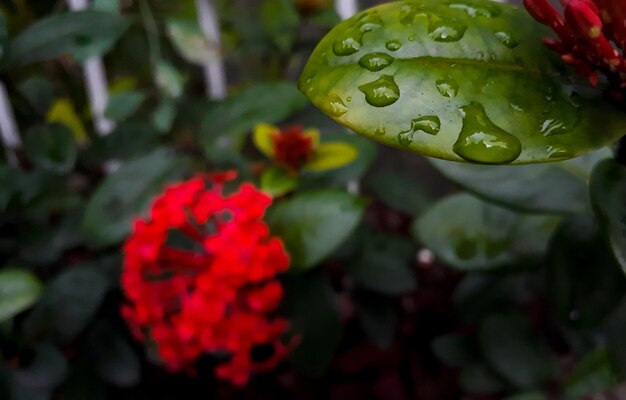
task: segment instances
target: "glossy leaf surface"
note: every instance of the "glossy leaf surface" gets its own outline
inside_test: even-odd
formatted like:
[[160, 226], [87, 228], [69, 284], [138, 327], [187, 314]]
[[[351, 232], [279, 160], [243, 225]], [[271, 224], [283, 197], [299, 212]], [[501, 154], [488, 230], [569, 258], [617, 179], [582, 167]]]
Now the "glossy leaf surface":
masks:
[[600, 224], [617, 260], [626, 273], [626, 167], [617, 163], [613, 160], [606, 160], [600, 164], [594, 169], [590, 189], [592, 202]]
[[[442, 159], [486, 164], [531, 163], [564, 160], [609, 144], [626, 132], [626, 115], [590, 94], [584, 94], [563, 75], [563, 66], [540, 42], [542, 37], [549, 36], [523, 9], [484, 0], [409, 0], [385, 4], [360, 13], [338, 25], [320, 43], [313, 53], [301, 77], [300, 88], [316, 106], [339, 123], [385, 144]], [[597, 121], [603, 121], [602, 130], [597, 129]]]

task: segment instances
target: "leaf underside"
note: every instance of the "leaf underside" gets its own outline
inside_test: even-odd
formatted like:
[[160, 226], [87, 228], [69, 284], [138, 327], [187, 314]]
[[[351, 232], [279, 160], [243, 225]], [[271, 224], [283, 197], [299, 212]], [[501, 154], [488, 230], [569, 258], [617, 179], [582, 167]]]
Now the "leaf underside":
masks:
[[598, 98], [599, 93], [578, 87], [566, 74], [560, 61], [540, 43], [541, 38], [550, 35], [520, 8], [483, 0], [412, 0], [385, 4], [360, 13], [338, 25], [317, 45], [300, 78], [300, 90], [322, 111], [341, 124], [385, 144], [441, 159], [487, 164], [520, 164], [555, 161], [572, 158], [612, 142], [626, 132], [626, 115]]

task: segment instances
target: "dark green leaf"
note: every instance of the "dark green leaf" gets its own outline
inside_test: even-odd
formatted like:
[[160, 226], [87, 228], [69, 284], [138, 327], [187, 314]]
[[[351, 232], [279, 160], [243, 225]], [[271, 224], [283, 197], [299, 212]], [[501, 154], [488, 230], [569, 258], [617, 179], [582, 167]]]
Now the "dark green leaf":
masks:
[[41, 300], [24, 321], [24, 331], [27, 337], [32, 338], [42, 335], [63, 344], [71, 342], [91, 321], [101, 304], [108, 288], [108, 283], [104, 275], [92, 267], [82, 265], [64, 271], [45, 287]]
[[119, 121], [126, 119], [134, 114], [144, 101], [147, 95], [141, 91], [133, 90], [128, 91], [124, 91], [112, 94], [109, 100], [105, 113], [106, 116], [112, 120]]
[[434, 353], [441, 362], [450, 367], [461, 368], [472, 364], [477, 361], [478, 356], [476, 352], [475, 346], [471, 339], [467, 336], [452, 333], [438, 337], [434, 339], [431, 346]]
[[146, 155], [128, 162], [115, 172], [110, 175], [97, 189], [88, 203], [83, 223], [83, 229], [88, 238], [97, 246], [105, 246], [114, 244], [124, 238], [130, 231], [132, 219], [147, 208], [155, 195], [159, 192], [167, 182], [181, 176], [187, 160], [176, 156], [167, 150], [163, 149], [158, 149]]
[[397, 295], [413, 291], [416, 286], [415, 272], [411, 269], [416, 252], [412, 243], [402, 236], [381, 233], [366, 235], [361, 244], [360, 256], [353, 261], [347, 271], [357, 284], [382, 294]]
[[289, 51], [293, 44], [296, 38], [297, 31], [299, 27], [299, 16], [294, 3], [292, 0], [263, 0], [260, 11], [260, 15], [261, 23], [265, 32], [269, 35], [276, 46], [283, 52]]
[[55, 94], [53, 82], [41, 76], [37, 76], [35, 75], [28, 78], [19, 84], [18, 89], [21, 95], [23, 95], [30, 104], [41, 115], [46, 115], [53, 103]]
[[585, 216], [579, 216], [565, 221], [555, 234], [551, 242], [546, 263], [548, 267], [547, 292], [550, 297], [552, 304], [561, 320], [577, 327], [594, 326], [605, 318], [608, 313], [616, 307], [623, 296], [626, 285], [626, 279], [603, 240], [593, 218]]
[[536, 165], [512, 166], [484, 166], [463, 164], [441, 160], [431, 159], [432, 164], [448, 178], [464, 188], [486, 199], [518, 210], [536, 212], [558, 212], [571, 213], [583, 211], [589, 207], [587, 183], [590, 177], [592, 167], [599, 160], [610, 157], [611, 153], [608, 149], [603, 149], [578, 158], [556, 163]]
[[40, 297], [42, 285], [38, 278], [28, 270], [13, 268], [0, 269], [0, 323], [11, 318], [35, 304]]
[[504, 400], [549, 400], [547, 396], [541, 392], [537, 392], [533, 391], [534, 392], [527, 392], [508, 397]]
[[389, 297], [377, 295], [372, 293], [360, 293], [355, 299], [358, 317], [362, 327], [370, 341], [378, 347], [382, 349], [387, 349], [392, 343], [397, 329], [398, 315], [394, 299]]
[[530, 330], [524, 321], [515, 317], [503, 315], [495, 315], [486, 319], [481, 326], [479, 332], [479, 341], [481, 349], [490, 366], [500, 375], [512, 384], [521, 389], [531, 389], [536, 388], [550, 378], [554, 371], [554, 362], [547, 349]]
[[78, 12], [68, 12], [47, 17], [30, 26], [11, 41], [3, 62], [4, 68], [14, 67], [55, 58], [70, 53], [80, 61], [84, 61], [90, 57], [106, 53], [129, 26], [130, 22], [129, 18], [112, 13], [97, 11], [82, 11]]
[[27, 132], [24, 141], [24, 149], [31, 160], [39, 167], [57, 173], [66, 173], [72, 170], [77, 154], [77, 145], [71, 130], [64, 125], [56, 124], [49, 125], [41, 125], [31, 129]]
[[585, 355], [579, 362], [572, 372], [568, 376], [565, 381], [565, 394], [567, 399], [581, 399], [594, 394], [610, 389], [618, 383], [618, 379], [614, 371], [606, 348], [600, 347]]
[[291, 276], [285, 286], [286, 290], [286, 295], [284, 303], [287, 306], [290, 324], [294, 333], [301, 335], [301, 341], [292, 354], [292, 360], [296, 367], [305, 373], [313, 375], [320, 375], [326, 370], [334, 354], [342, 335], [342, 327], [338, 307], [338, 301], [332, 288], [329, 277], [322, 269], [295, 276]]
[[513, 264], [526, 258], [542, 255], [547, 246], [547, 241], [560, 218], [548, 216], [524, 215], [486, 203], [466, 194], [461, 194], [449, 197], [441, 201], [419, 218], [413, 226], [413, 234], [420, 239], [422, 243], [448, 264], [456, 268], [469, 270], [494, 268]]
[[176, 118], [177, 107], [174, 101], [169, 99], [162, 99], [158, 106], [152, 115], [152, 123], [159, 133], [168, 133], [171, 129], [174, 122], [175, 116]]
[[605, 160], [597, 166], [594, 170], [590, 187], [591, 197], [597, 217], [613, 252], [622, 269], [626, 272], [626, 168], [613, 160]]
[[[563, 73], [565, 67], [552, 52], [539, 44], [549, 33], [532, 19], [524, 9], [483, 0], [410, 0], [385, 4], [362, 12], [338, 25], [325, 37], [314, 51], [301, 77], [300, 88], [315, 105], [339, 123], [385, 144], [442, 159], [488, 164], [529, 163], [563, 160], [603, 147], [621, 137], [626, 126], [626, 114], [601, 100], [601, 91], [578, 90]], [[602, 121], [602, 131], [597, 130], [597, 121]]]
[[459, 383], [463, 390], [475, 394], [488, 394], [495, 393], [503, 389], [504, 383], [488, 368], [479, 364], [475, 364], [462, 368], [459, 375]]
[[114, 160], [120, 161], [143, 155], [157, 147], [160, 135], [157, 130], [147, 123], [135, 121], [121, 123], [108, 135], [95, 138], [88, 149], [81, 154], [81, 160], [89, 165], [96, 167], [102, 165], [105, 161]]
[[29, 364], [17, 370], [13, 371], [12, 377], [13, 389], [13, 400], [44, 400], [49, 399], [53, 388], [59, 385], [63, 380], [66, 374], [67, 368], [67, 362], [60, 350], [49, 344], [44, 343], [37, 345], [34, 349], [34, 358]]
[[271, 209], [267, 219], [271, 230], [283, 239], [292, 259], [292, 268], [299, 270], [312, 268], [339, 247], [356, 228], [364, 212], [365, 204], [362, 199], [340, 191], [319, 191], [315, 192], [303, 192], [284, 202], [278, 204]]
[[366, 184], [383, 203], [390, 207], [412, 216], [425, 209], [430, 205], [430, 200], [416, 180], [409, 175], [400, 171], [382, 170], [375, 173], [366, 180]]

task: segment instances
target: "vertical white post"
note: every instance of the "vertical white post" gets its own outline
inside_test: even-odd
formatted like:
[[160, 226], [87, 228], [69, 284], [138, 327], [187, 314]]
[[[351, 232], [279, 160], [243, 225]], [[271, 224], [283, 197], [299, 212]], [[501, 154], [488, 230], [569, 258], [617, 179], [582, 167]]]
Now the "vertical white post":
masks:
[[[98, 134], [105, 135], [111, 132], [115, 126], [114, 122], [108, 119], [104, 115], [108, 100], [108, 86], [103, 63], [101, 57], [93, 57], [85, 61], [83, 67], [83, 71], [95, 127]], [[76, 11], [84, 10], [88, 8], [88, 0], [68, 0], [68, 4], [71, 10]]]
[[357, 0], [335, 0], [335, 8], [338, 14], [342, 20], [348, 19], [358, 12], [358, 7]]
[[7, 159], [10, 165], [18, 167], [18, 161], [14, 151], [21, 146], [21, 142], [15, 118], [5, 86], [1, 81], [0, 84], [0, 132]]
[[[219, 48], [221, 49], [221, 42], [219, 22], [213, 0], [196, 0], [196, 5], [199, 24], [205, 36]], [[227, 94], [227, 90], [225, 68], [222, 60], [219, 59], [211, 63], [206, 64], [204, 67], [205, 80], [208, 94], [211, 99], [220, 100], [224, 98]]]

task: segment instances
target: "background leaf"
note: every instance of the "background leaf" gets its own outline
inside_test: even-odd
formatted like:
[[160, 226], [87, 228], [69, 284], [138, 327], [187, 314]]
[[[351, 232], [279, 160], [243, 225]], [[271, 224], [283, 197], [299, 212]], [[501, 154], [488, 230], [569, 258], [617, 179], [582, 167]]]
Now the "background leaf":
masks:
[[73, 134], [66, 126], [58, 124], [52, 124], [50, 125], [41, 125], [30, 129], [26, 134], [24, 141], [24, 148], [30, 159], [41, 168], [52, 172], [61, 173], [66, 173], [72, 170], [77, 156], [77, 144]]
[[42, 284], [36, 276], [28, 270], [13, 268], [5, 268], [0, 271], [0, 322], [7, 320], [27, 309], [37, 302], [40, 296], [42, 288]]

